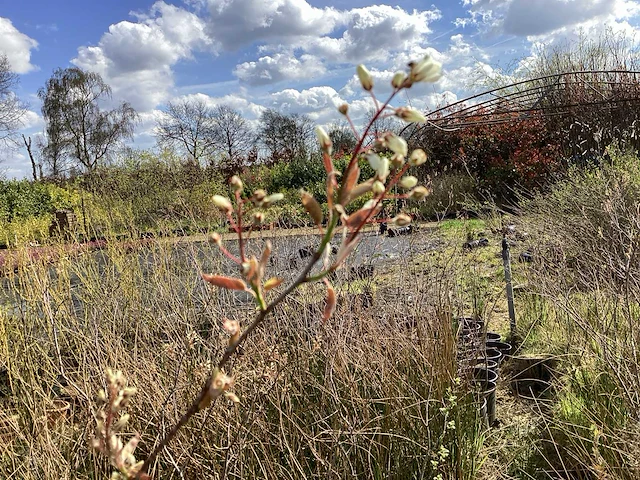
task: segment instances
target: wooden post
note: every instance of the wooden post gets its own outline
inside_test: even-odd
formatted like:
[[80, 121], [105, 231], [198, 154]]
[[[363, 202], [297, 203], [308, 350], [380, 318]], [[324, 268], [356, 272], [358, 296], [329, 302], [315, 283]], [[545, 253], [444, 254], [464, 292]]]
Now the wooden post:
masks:
[[510, 321], [510, 333], [511, 341], [514, 342], [516, 338], [516, 320], [511, 272], [510, 257], [509, 245], [507, 239], [503, 237], [502, 244], [502, 255], [505, 277], [507, 298], [509, 319]]

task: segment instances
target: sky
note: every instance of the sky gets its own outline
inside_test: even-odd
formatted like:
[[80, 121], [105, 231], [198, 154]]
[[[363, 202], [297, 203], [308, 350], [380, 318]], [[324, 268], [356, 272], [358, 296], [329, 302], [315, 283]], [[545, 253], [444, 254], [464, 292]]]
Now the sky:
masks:
[[[78, 67], [99, 73], [113, 90], [113, 103], [128, 101], [141, 115], [131, 146], [135, 148], [154, 148], [154, 125], [169, 101], [198, 97], [212, 105], [224, 103], [240, 111], [249, 121], [255, 121], [266, 107], [286, 113], [304, 113], [323, 126], [342, 119], [335, 107], [347, 101], [354, 119], [363, 118], [371, 107], [371, 100], [360, 90], [354, 67], [363, 62], [374, 75], [375, 90], [380, 98], [388, 94], [392, 75], [428, 53], [443, 64], [444, 75], [438, 83], [415, 85], [395, 103], [426, 110], [442, 106], [482, 90], [487, 79], [527, 62], [542, 45], [562, 44], [583, 35], [595, 37], [608, 28], [640, 39], [640, 0], [434, 0], [430, 2], [407, 0], [390, 3], [371, 3], [361, 0], [178, 0], [170, 1], [130, 0], [89, 1], [85, 0], [0, 0], [0, 54], [7, 55], [13, 71], [19, 75], [18, 96], [29, 105], [21, 133], [34, 137], [44, 130], [37, 93], [56, 68]], [[4, 159], [0, 167], [9, 179], [28, 176], [31, 168], [25, 152], [19, 149], [0, 154]]]

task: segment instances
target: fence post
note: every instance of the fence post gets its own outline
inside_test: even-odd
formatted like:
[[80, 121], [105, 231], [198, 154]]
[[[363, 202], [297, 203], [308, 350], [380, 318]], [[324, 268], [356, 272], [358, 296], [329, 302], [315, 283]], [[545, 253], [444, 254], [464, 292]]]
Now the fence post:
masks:
[[507, 239], [503, 237], [502, 244], [502, 255], [505, 277], [507, 298], [509, 319], [510, 321], [510, 335], [512, 343], [516, 338], [516, 320], [511, 272], [510, 256], [509, 245]]

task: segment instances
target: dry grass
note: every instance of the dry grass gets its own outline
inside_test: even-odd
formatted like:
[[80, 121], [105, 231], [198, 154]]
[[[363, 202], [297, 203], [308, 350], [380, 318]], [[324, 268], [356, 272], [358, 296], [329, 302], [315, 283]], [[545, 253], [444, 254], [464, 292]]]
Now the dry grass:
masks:
[[[279, 307], [273, 317], [254, 335], [231, 365], [241, 406], [223, 403], [196, 416], [160, 456], [152, 472], [159, 478], [434, 478], [473, 478], [481, 463], [480, 423], [465, 384], [456, 382], [455, 343], [450, 321], [456, 286], [451, 270], [435, 268], [436, 258], [427, 253], [387, 262], [374, 279], [340, 283], [337, 315], [326, 325], [319, 325], [322, 291], [308, 286]], [[227, 343], [220, 322], [224, 316], [247, 322], [254, 311], [242, 296], [210, 290], [199, 277], [199, 271], [224, 271], [230, 267], [205, 243], [161, 241], [135, 252], [115, 248], [71, 258], [61, 254], [55, 264], [27, 263], [3, 281], [8, 298], [2, 313], [3, 365], [8, 375], [10, 394], [1, 399], [0, 435], [16, 437], [0, 447], [0, 478], [92, 478], [108, 476], [109, 466], [88, 448], [94, 424], [93, 401], [108, 367], [121, 369], [138, 391], [130, 406], [131, 428], [143, 435], [136, 454], [141, 459], [185, 410]], [[287, 265], [275, 265], [285, 276]], [[430, 236], [423, 232], [417, 243]]]

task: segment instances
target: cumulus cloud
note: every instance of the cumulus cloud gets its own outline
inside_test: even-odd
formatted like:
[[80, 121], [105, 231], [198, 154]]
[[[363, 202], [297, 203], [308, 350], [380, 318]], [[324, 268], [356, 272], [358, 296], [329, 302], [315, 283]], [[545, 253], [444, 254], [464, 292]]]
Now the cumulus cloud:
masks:
[[154, 4], [148, 14], [138, 14], [138, 22], [123, 21], [110, 26], [108, 32], [104, 34], [96, 46], [81, 47], [73, 63], [81, 68], [99, 73], [112, 88], [116, 97], [129, 102], [139, 111], [149, 111], [168, 98], [170, 88], [174, 85], [172, 68], [179, 60], [191, 58], [193, 50], [207, 48], [213, 42], [205, 33], [205, 23], [193, 13], [161, 1]]
[[385, 5], [375, 5], [369, 7], [353, 9], [343, 13], [348, 20], [346, 28], [339, 38], [324, 36], [309, 40], [307, 48], [310, 52], [320, 55], [330, 61], [340, 63], [357, 63], [370, 60], [382, 62], [387, 61], [393, 52], [404, 52], [424, 43], [426, 39], [426, 35], [430, 33], [429, 24], [441, 17], [440, 11], [436, 10], [414, 11], [410, 13], [398, 7], [393, 7]]
[[472, 24], [485, 33], [504, 34], [531, 37], [547, 35], [553, 32], [566, 32], [572, 28], [578, 29], [592, 23], [612, 23], [625, 20], [640, 13], [640, 5], [634, 0], [478, 0], [463, 0], [463, 6], [467, 7], [468, 17], [458, 18], [455, 22], [457, 26], [465, 27]]
[[317, 36], [330, 33], [338, 26], [344, 23], [345, 18], [344, 14], [331, 7], [317, 8], [312, 6], [304, 0], [208, 0], [207, 32], [223, 49], [233, 51], [245, 46], [258, 42], [274, 42], [288, 40], [313, 35]]
[[312, 55], [303, 54], [300, 58], [296, 58], [293, 53], [277, 53], [273, 55], [261, 57], [257, 61], [245, 62], [236, 66], [234, 73], [238, 79], [245, 82], [250, 85], [263, 85], [292, 80], [300, 81], [318, 77], [324, 75], [326, 71], [325, 66], [319, 58]]
[[6, 55], [13, 71], [20, 74], [27, 73], [37, 68], [31, 63], [31, 50], [37, 48], [38, 42], [18, 30], [8, 18], [0, 17], [0, 54]]
[[533, 36], [550, 32], [566, 26], [578, 24], [593, 18], [613, 13], [616, 2], [611, 0], [540, 0], [533, 2], [529, 0], [513, 0], [508, 6], [503, 24], [504, 32], [509, 34]]
[[[317, 9], [300, 0], [288, 0], [282, 3], [274, 2], [268, 6], [255, 7], [256, 0], [231, 0], [224, 5], [223, 13], [228, 10], [241, 11], [250, 7], [259, 14], [240, 21], [239, 32], [243, 32], [243, 39], [233, 45], [249, 42], [262, 42], [258, 49], [265, 54], [256, 61], [248, 61], [237, 66], [234, 73], [242, 81], [252, 85], [274, 84], [286, 80], [304, 80], [320, 76], [336, 65], [366, 62], [381, 63], [393, 61], [400, 52], [411, 52], [425, 47], [427, 36], [431, 31], [428, 25], [442, 16], [438, 10], [429, 10], [408, 12], [400, 8], [381, 5], [340, 11], [329, 8]], [[296, 9], [301, 13], [289, 17], [286, 26], [275, 28], [282, 20], [280, 11], [292, 11]], [[225, 46], [227, 41], [219, 30], [214, 30], [215, 40]], [[317, 21], [322, 24], [317, 29], [308, 26]], [[215, 11], [209, 22], [218, 22]], [[295, 56], [294, 51], [303, 52]], [[282, 43], [273, 43], [278, 39]]]

